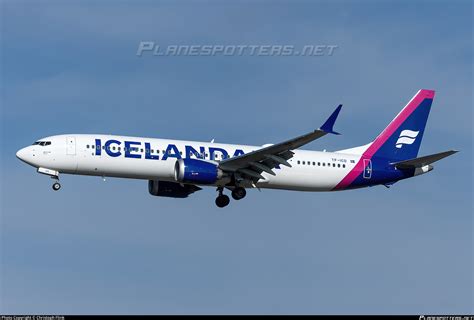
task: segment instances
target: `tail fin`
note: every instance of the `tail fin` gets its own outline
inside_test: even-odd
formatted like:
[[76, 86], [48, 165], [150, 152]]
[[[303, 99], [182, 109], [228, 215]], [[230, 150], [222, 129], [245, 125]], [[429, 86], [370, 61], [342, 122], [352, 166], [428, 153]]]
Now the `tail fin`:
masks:
[[432, 90], [421, 89], [417, 93], [391, 122], [377, 137], [364, 153], [364, 157], [370, 158], [374, 156], [389, 159], [393, 161], [398, 161], [416, 158], [419, 150], [430, 110], [435, 93], [436, 92]]

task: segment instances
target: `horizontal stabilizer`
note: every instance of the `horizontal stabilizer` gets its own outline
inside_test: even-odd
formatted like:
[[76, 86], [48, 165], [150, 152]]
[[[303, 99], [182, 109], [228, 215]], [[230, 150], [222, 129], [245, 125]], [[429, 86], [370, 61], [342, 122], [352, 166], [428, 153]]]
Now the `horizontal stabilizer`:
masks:
[[392, 166], [393, 164], [396, 168], [401, 169], [407, 169], [420, 168], [435, 162], [451, 155], [458, 152], [459, 151], [453, 150], [449, 150], [451, 151], [447, 151], [426, 156], [416, 158], [397, 162], [391, 163]]

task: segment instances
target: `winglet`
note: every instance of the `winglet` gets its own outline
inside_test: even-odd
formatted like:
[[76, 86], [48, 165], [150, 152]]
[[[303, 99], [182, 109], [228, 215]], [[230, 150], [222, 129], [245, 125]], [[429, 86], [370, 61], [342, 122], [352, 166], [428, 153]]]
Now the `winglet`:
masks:
[[340, 104], [326, 121], [319, 129], [319, 130], [329, 133], [338, 135], [341, 134], [334, 131], [333, 132], [333, 127], [335, 122], [342, 107], [342, 104]]

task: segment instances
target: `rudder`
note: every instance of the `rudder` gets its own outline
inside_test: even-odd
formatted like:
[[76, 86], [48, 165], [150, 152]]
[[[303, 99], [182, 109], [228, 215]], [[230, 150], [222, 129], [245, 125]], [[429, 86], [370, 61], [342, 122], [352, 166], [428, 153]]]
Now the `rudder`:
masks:
[[435, 92], [434, 90], [421, 89], [417, 93], [391, 122], [377, 137], [369, 147], [363, 154], [365, 158], [378, 157], [397, 161], [416, 158], [420, 147], [426, 124], [428, 118]]

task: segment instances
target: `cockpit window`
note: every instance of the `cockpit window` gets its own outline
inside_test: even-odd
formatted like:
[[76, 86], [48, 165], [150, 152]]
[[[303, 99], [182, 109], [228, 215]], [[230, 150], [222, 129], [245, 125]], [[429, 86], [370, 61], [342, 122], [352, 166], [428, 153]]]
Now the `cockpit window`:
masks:
[[49, 141], [36, 141], [38, 142], [34, 142], [33, 145], [37, 145], [44, 146], [51, 145], [51, 142]]

